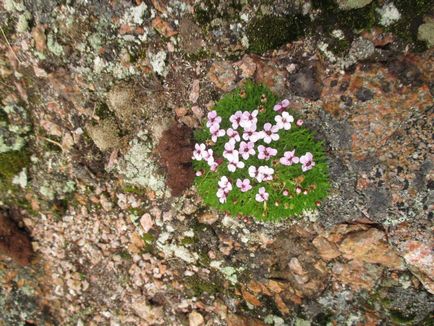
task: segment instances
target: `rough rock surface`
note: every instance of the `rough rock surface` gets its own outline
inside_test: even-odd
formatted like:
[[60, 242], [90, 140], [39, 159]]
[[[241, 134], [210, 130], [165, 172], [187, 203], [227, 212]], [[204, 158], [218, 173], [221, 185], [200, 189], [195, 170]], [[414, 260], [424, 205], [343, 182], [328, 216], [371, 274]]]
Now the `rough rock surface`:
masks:
[[[0, 4], [0, 325], [352, 325], [430, 325], [434, 302], [432, 214], [432, 133], [434, 81], [431, 1], [412, 1], [258, 1], [99, 1], [7, 0]], [[269, 224], [222, 214], [205, 207], [191, 184], [194, 173], [191, 169], [192, 131], [204, 124], [204, 117], [224, 93], [242, 85], [248, 79], [267, 85], [290, 105], [325, 144], [330, 169], [331, 191], [316, 212], [307, 212], [301, 219]]]

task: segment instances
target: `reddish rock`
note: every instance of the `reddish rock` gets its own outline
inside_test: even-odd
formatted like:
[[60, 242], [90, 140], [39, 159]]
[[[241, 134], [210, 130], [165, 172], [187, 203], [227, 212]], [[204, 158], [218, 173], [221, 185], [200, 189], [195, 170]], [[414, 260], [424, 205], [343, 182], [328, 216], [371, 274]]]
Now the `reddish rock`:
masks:
[[334, 276], [338, 281], [348, 285], [355, 290], [365, 289], [369, 290], [373, 288], [378, 280], [382, 274], [383, 268], [377, 265], [372, 264], [364, 263], [360, 261], [353, 260], [345, 264], [340, 263], [336, 263], [333, 268], [333, 272]]
[[342, 242], [339, 247], [339, 250], [345, 258], [353, 260], [364, 261], [364, 262], [381, 264], [393, 269], [403, 269], [403, 263], [401, 258], [397, 254], [389, 245], [385, 240], [385, 234], [374, 228], [364, 231], [349, 234]]
[[404, 259], [409, 266], [411, 271], [417, 276], [424, 286], [431, 294], [434, 294], [434, 262], [433, 245], [430, 246], [419, 241], [412, 240], [408, 240], [401, 245], [402, 251], [405, 252], [403, 256]]
[[33, 28], [32, 31], [32, 35], [35, 42], [35, 46], [36, 50], [43, 53], [46, 49], [47, 45], [46, 46], [46, 41], [45, 30], [43, 26], [39, 24]]
[[286, 86], [287, 72], [283, 69], [279, 69], [277, 65], [272, 62], [267, 62], [260, 60], [256, 60], [256, 71], [255, 78], [257, 83], [261, 83], [265, 85], [271, 89], [275, 93], [280, 96], [284, 96], [287, 92], [287, 84]]
[[254, 75], [256, 71], [256, 60], [250, 56], [249, 55], [245, 55], [240, 61], [236, 63], [236, 65], [241, 71], [241, 77], [246, 78], [252, 78]]
[[260, 320], [245, 316], [237, 315], [233, 314], [229, 314], [227, 318], [227, 326], [266, 326], [266, 324], [261, 321]]
[[321, 258], [327, 261], [331, 260], [341, 255], [340, 254], [340, 253], [337, 246], [333, 243], [329, 241], [325, 238], [321, 236], [317, 236], [312, 242], [313, 244], [317, 249]]
[[158, 31], [161, 34], [166, 37], [171, 37], [177, 34], [178, 34], [178, 32], [174, 30], [174, 28], [167, 22], [162, 19], [158, 16], [152, 20], [152, 27]]
[[252, 305], [257, 307], [262, 306], [262, 304], [258, 299], [256, 296], [249, 292], [243, 289], [241, 291], [243, 297], [245, 301]]
[[236, 87], [236, 74], [234, 69], [230, 63], [225, 61], [221, 61], [219, 62], [215, 62], [211, 67], [208, 73], [208, 77], [211, 82], [218, 88], [226, 92], [230, 91]]

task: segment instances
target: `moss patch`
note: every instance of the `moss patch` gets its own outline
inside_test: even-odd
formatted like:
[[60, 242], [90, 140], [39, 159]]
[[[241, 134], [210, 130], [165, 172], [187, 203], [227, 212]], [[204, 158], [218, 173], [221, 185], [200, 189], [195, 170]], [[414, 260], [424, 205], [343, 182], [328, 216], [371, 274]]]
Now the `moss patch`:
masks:
[[394, 4], [401, 14], [401, 18], [397, 22], [385, 30], [387, 30], [395, 34], [405, 42], [414, 44], [414, 50], [422, 52], [427, 49], [426, 43], [417, 39], [418, 31], [419, 26], [423, 23], [423, 17], [428, 13], [434, 9], [432, 0], [415, 0], [411, 1], [405, 0], [393, 0]]
[[297, 39], [305, 34], [305, 26], [307, 26], [308, 18], [300, 15], [290, 15], [283, 17], [279, 17], [268, 15], [261, 17], [252, 19], [247, 28], [247, 34], [249, 41], [249, 48], [252, 52], [261, 54], [269, 50], [274, 49]]
[[29, 153], [25, 150], [19, 151], [13, 151], [4, 153], [0, 153], [0, 191], [7, 191], [12, 189], [15, 187], [12, 183], [14, 176], [18, 174], [25, 167], [30, 163], [30, 157]]
[[[208, 162], [202, 159], [193, 162], [195, 170], [201, 172], [202, 176], [196, 178], [195, 183], [198, 191], [206, 204], [233, 215], [251, 216], [261, 220], [273, 221], [296, 216], [301, 214], [306, 210], [315, 209], [321, 199], [325, 197], [329, 188], [328, 177], [328, 168], [322, 143], [315, 140], [311, 131], [306, 128], [298, 126], [293, 122], [291, 129], [275, 131], [280, 136], [271, 142], [260, 139], [252, 145], [255, 153], [245, 158], [238, 156], [242, 166], [232, 170], [224, 156], [225, 147], [229, 140], [227, 136], [219, 137], [216, 142], [212, 141], [210, 131], [206, 126], [195, 133], [197, 143], [213, 151], [213, 156], [217, 166], [215, 171], [211, 171]], [[243, 89], [237, 89], [223, 97], [215, 106], [215, 112], [221, 119], [220, 128], [226, 130], [232, 127], [230, 117], [238, 111], [259, 111], [256, 124], [257, 131], [263, 130], [265, 124], [275, 124], [275, 119], [278, 114], [273, 108], [278, 101], [276, 97], [268, 88], [248, 82]], [[312, 168], [303, 172], [300, 163], [283, 163], [279, 159], [293, 151], [293, 155], [302, 156], [309, 152], [313, 155], [315, 164]], [[252, 176], [251, 171], [252, 167], [272, 169], [272, 177], [267, 180]], [[220, 184], [226, 177], [232, 189], [228, 190], [226, 201], [220, 201], [217, 195]], [[262, 146], [276, 150], [275, 156], [266, 158], [259, 158], [259, 151]], [[243, 192], [236, 185], [237, 180], [241, 181], [247, 179], [250, 183], [250, 188]], [[262, 190], [268, 194], [266, 199], [261, 201], [257, 199]], [[241, 139], [234, 142], [237, 152], [241, 147]], [[238, 133], [242, 136], [243, 128], [236, 128]], [[247, 139], [243, 134], [243, 141]]]

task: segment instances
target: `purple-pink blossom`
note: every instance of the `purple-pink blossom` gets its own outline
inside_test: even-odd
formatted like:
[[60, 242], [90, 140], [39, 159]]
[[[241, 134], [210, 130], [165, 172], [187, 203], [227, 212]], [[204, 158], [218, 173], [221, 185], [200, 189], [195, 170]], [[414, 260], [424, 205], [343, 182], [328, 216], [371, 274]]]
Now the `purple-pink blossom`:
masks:
[[208, 120], [206, 125], [209, 129], [210, 128], [217, 125], [219, 130], [219, 126], [222, 120], [223, 119], [219, 116], [218, 116], [216, 111], [214, 110], [212, 111], [210, 111], [207, 116], [208, 118]]
[[277, 150], [273, 148], [269, 147], [266, 147], [262, 145], [259, 145], [258, 148], [258, 158], [261, 159], [269, 160], [271, 157], [276, 156], [277, 152]]
[[274, 107], [274, 111], [281, 112], [285, 110], [289, 105], [289, 103], [290, 103], [288, 99], [285, 99], [275, 105]]
[[282, 112], [282, 114], [275, 117], [276, 125], [279, 129], [283, 129], [287, 130], [291, 129], [291, 124], [294, 120], [294, 117], [287, 112]]
[[303, 125], [304, 121], [302, 119], [298, 119], [296, 122], [296, 125], [300, 127], [301, 126]]
[[235, 129], [237, 129], [240, 125], [240, 123], [243, 117], [243, 113], [240, 111], [236, 111], [229, 119], [232, 124], [232, 128]]
[[245, 141], [250, 141], [254, 143], [263, 138], [262, 132], [257, 132], [256, 129], [256, 125], [255, 125], [248, 129], [245, 129], [242, 136]]
[[281, 158], [280, 159], [280, 163], [284, 165], [290, 166], [291, 165], [299, 162], [299, 158], [295, 156], [295, 150], [291, 151], [287, 151], [285, 152], [283, 157]]
[[248, 159], [250, 155], [255, 155], [254, 144], [253, 142], [246, 142], [242, 141], [240, 144], [239, 152], [245, 161], [246, 160]]
[[267, 201], [269, 197], [269, 195], [266, 191], [264, 187], [260, 187], [262, 188], [259, 188], [258, 192], [255, 197], [256, 199], [256, 201], [261, 202]]
[[228, 170], [231, 172], [235, 172], [237, 168], [244, 168], [245, 165], [244, 162], [240, 161], [238, 151], [236, 151], [232, 156], [230, 160], [229, 159]]
[[309, 152], [306, 153], [306, 154], [300, 157], [300, 162], [302, 165], [302, 170], [303, 172], [307, 171], [311, 169], [315, 166], [315, 162], [313, 160], [313, 155]]
[[260, 174], [259, 170], [254, 166], [250, 166], [248, 170], [249, 176], [253, 178], [255, 178], [260, 182], [262, 181], [262, 177], [260, 181], [258, 178]]
[[257, 120], [258, 110], [255, 110], [251, 112], [247, 111], [243, 112], [243, 116], [240, 122], [240, 126], [245, 129], [252, 129], [252, 128], [254, 125], [256, 129]]
[[279, 135], [277, 134], [279, 130], [279, 128], [278, 126], [274, 126], [270, 123], [265, 123], [263, 129], [264, 129], [262, 133], [263, 137], [263, 141], [268, 144], [279, 139]]
[[252, 188], [252, 186], [250, 184], [250, 180], [248, 179], [240, 180], [242, 179], [237, 179], [236, 184], [236, 185], [241, 191], [242, 192], [246, 192]]
[[238, 153], [237, 149], [236, 151], [235, 148], [235, 140], [229, 140], [226, 144], [225, 142], [224, 148], [223, 157], [229, 160], [231, 160], [231, 159], [235, 152]]
[[225, 131], [224, 129], [220, 129], [220, 126], [218, 125], [214, 125], [210, 127], [211, 138], [214, 143], [218, 141], [216, 140], [220, 137], [223, 137], [225, 135]]
[[229, 138], [229, 140], [235, 140], [233, 141], [239, 142], [240, 140], [240, 136], [238, 132], [238, 131], [235, 130], [231, 128], [228, 128], [226, 132], [226, 134]]
[[203, 155], [206, 150], [206, 148], [205, 144], [197, 144], [196, 142], [195, 147], [195, 148], [193, 152], [193, 157], [191, 157], [195, 160], [199, 160], [198, 161], [203, 159]]
[[270, 181], [273, 179], [274, 169], [270, 167], [266, 166], [260, 166], [258, 170], [259, 170], [260, 179], [263, 181]]

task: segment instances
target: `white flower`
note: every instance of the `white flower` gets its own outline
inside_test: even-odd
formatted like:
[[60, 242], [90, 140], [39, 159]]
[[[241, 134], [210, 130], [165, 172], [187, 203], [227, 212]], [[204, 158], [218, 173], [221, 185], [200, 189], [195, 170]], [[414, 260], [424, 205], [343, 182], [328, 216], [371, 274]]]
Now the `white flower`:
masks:
[[289, 112], [284, 112], [280, 115], [278, 115], [275, 117], [276, 125], [279, 129], [283, 129], [287, 130], [291, 129], [291, 123], [295, 121], [294, 120], [293, 116], [288, 113]]

